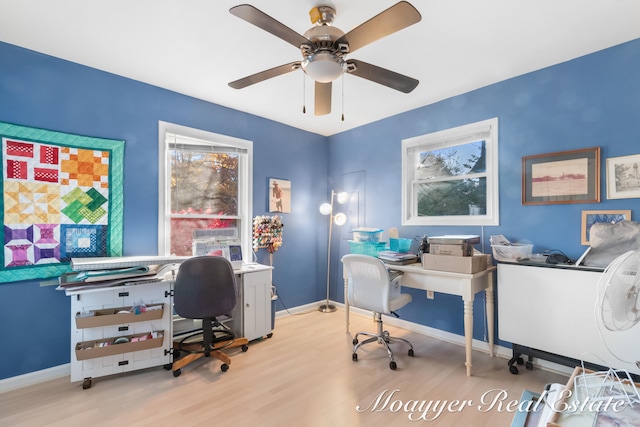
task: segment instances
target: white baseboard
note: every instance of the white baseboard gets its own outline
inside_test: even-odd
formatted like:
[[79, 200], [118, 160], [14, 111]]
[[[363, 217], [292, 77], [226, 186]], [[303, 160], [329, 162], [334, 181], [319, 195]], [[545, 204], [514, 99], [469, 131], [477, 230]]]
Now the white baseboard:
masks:
[[[464, 336], [448, 332], [416, 323], [389, 316], [385, 318], [384, 322], [388, 324], [443, 341], [459, 345], [464, 347], [466, 344]], [[536, 357], [535, 362], [536, 367], [544, 370], [568, 376], [571, 376], [574, 368], [537, 358]], [[508, 369], [507, 361], [512, 358], [512, 349], [498, 345], [494, 345], [494, 356], [505, 359], [505, 369]], [[472, 339], [472, 349], [489, 354], [489, 343], [484, 341]], [[371, 317], [372, 313], [366, 310], [350, 307], [350, 314], [355, 314], [367, 317]], [[330, 301], [338, 309], [344, 312], [345, 307], [343, 303], [338, 303]], [[325, 303], [324, 300], [317, 303], [306, 305], [317, 310], [318, 306]], [[496, 336], [493, 341], [498, 341]], [[285, 311], [283, 315], [287, 315]]]
[[[0, 381], [0, 393], [9, 391], [70, 375], [70, 363], [1, 380]], [[463, 336], [400, 319], [390, 317], [385, 319], [385, 323], [427, 336], [465, 347], [465, 340]], [[286, 310], [276, 311], [276, 319], [292, 315], [305, 313], [311, 311], [317, 311], [319, 306], [327, 302], [323, 300], [318, 302], [307, 304]], [[569, 376], [572, 374], [573, 368], [536, 358], [536, 367], [549, 371]], [[496, 345], [494, 347], [495, 355], [508, 360], [512, 357], [512, 349]], [[489, 343], [474, 339], [471, 348], [489, 354]], [[371, 312], [351, 307], [349, 313], [368, 317], [372, 316]], [[330, 301], [338, 309], [344, 313], [344, 304]], [[505, 361], [505, 370], [508, 365]]]
[[60, 365], [54, 367], [32, 372], [25, 374], [0, 380], [0, 393], [2, 393], [51, 380], [66, 376], [70, 376], [70, 364], [66, 364]]

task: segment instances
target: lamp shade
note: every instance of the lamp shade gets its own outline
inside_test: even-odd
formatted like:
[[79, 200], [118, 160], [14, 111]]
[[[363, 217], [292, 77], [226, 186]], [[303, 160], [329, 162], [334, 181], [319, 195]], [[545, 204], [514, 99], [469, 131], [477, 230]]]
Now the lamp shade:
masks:
[[327, 203], [323, 203], [319, 208], [320, 213], [323, 215], [327, 215], [331, 214], [332, 210], [331, 204]]
[[301, 65], [306, 74], [310, 76], [314, 80], [318, 82], [325, 83], [331, 82], [341, 76], [344, 72], [346, 68], [346, 64], [343, 59], [329, 52], [319, 52], [309, 56], [303, 60]]
[[342, 204], [346, 203], [349, 199], [349, 193], [345, 192], [341, 192], [337, 194], [337, 199], [338, 203]]
[[339, 213], [335, 215], [334, 220], [335, 224], [339, 226], [340, 226], [344, 225], [347, 221], [347, 216], [343, 213]]

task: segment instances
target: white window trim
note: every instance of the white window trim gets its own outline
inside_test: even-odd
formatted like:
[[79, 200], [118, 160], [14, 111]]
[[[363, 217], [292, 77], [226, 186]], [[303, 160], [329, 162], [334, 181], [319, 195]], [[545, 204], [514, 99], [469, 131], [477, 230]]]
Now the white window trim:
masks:
[[[402, 226], [421, 225], [499, 225], [498, 146], [498, 117], [487, 120], [402, 140]], [[413, 194], [413, 182], [415, 175], [415, 157], [409, 154], [412, 148], [421, 145], [429, 145], [436, 149], [447, 145], [456, 140], [471, 137], [475, 134], [488, 132], [490, 136], [486, 139], [487, 200], [486, 213], [482, 215], [465, 215], [431, 217], [417, 216], [417, 208]]]
[[166, 220], [166, 215], [169, 210], [169, 200], [166, 191], [167, 174], [170, 168], [166, 154], [166, 133], [173, 134], [208, 142], [220, 146], [228, 146], [242, 149], [247, 151], [246, 161], [241, 164], [239, 170], [239, 179], [246, 183], [246, 187], [241, 185], [238, 189], [238, 215], [240, 219], [242, 255], [245, 262], [250, 262], [253, 255], [252, 251], [253, 175], [253, 142], [251, 141], [214, 133], [171, 123], [159, 121], [159, 166], [158, 189], [158, 253], [162, 255], [169, 251], [169, 227]]

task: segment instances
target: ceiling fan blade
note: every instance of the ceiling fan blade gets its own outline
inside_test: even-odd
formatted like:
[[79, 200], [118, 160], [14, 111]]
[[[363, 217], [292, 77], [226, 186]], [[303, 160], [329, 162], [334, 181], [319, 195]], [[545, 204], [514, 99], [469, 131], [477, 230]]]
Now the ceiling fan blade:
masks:
[[256, 8], [248, 4], [244, 4], [230, 8], [230, 13], [266, 31], [299, 48], [304, 44], [315, 46], [310, 40]]
[[349, 54], [364, 46], [416, 23], [421, 20], [421, 16], [415, 7], [405, 1], [401, 1], [348, 32], [333, 43], [336, 48], [341, 44], [349, 43]]
[[300, 62], [292, 62], [257, 73], [243, 78], [229, 83], [229, 86], [235, 89], [241, 89], [259, 82], [291, 72], [296, 70], [300, 68]]
[[314, 114], [317, 116], [330, 114], [331, 110], [332, 84], [331, 82], [325, 83], [317, 82], [316, 80], [315, 84], [314, 107]]
[[356, 60], [349, 60], [347, 63], [347, 69], [350, 74], [366, 79], [405, 93], [411, 92], [419, 84], [418, 80], [406, 76], [368, 63]]

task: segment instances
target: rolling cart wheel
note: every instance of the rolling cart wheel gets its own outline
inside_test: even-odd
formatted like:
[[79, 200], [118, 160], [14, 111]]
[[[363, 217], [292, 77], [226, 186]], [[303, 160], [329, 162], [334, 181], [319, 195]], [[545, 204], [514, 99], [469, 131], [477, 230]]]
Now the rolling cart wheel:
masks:
[[527, 361], [525, 365], [526, 369], [528, 370], [532, 370], [533, 368], [533, 363], [531, 361]]
[[92, 384], [92, 380], [91, 378], [87, 378], [85, 379], [84, 380], [82, 386], [83, 389], [87, 389], [91, 388]]
[[357, 361], [358, 359], [357, 353], [353, 353], [352, 355], [352, 359], [353, 361]]
[[358, 343], [358, 339], [356, 338], [354, 338], [352, 342], [353, 345], [357, 345]]
[[518, 374], [518, 368], [512, 365], [510, 367], [509, 365], [509, 370], [511, 374], [516, 375]]
[[409, 349], [408, 352], [408, 356], [413, 357], [414, 357], [414, 351], [413, 349]]
[[242, 347], [241, 348], [243, 352], [247, 352], [249, 348], [247, 345], [242, 345]]
[[166, 364], [162, 367], [166, 370], [171, 370], [172, 368], [172, 364]]
[[221, 366], [221, 370], [222, 372], [226, 372], [229, 368], [229, 365], [225, 364], [222, 364]]
[[390, 369], [392, 370], [396, 370], [397, 366], [396, 362], [395, 361], [391, 361], [389, 364]]
[[179, 377], [181, 373], [181, 371], [182, 370], [178, 369], [174, 371], [173, 372], [173, 376], [175, 377]]
[[523, 365], [524, 363], [524, 361], [522, 357], [518, 357], [517, 362], [518, 365]]
[[265, 336], [268, 338], [271, 338], [273, 335], [273, 333], [269, 333]]

